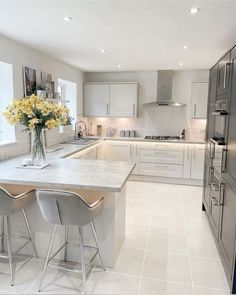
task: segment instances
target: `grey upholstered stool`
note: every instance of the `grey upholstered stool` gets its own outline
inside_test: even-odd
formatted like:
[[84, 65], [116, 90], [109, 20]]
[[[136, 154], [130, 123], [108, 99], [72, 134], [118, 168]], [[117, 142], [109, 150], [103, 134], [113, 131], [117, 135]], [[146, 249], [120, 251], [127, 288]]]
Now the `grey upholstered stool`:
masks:
[[[105, 271], [103, 263], [93, 220], [102, 210], [104, 202], [104, 198], [101, 198], [92, 204], [89, 204], [78, 194], [71, 192], [56, 190], [36, 190], [37, 198], [42, 215], [47, 222], [54, 224], [54, 229], [50, 241], [39, 285], [39, 291], [41, 291], [43, 281], [45, 273], [50, 261], [65, 247], [65, 260], [66, 262], [67, 248], [68, 245], [76, 245], [80, 246], [81, 270], [77, 271], [82, 273], [83, 287], [83, 291], [86, 292], [87, 270], [96, 256], [98, 255], [100, 259], [102, 267]], [[65, 226], [65, 242], [50, 258], [50, 255], [56, 231], [58, 225], [62, 225]], [[88, 224], [90, 224], [93, 232], [96, 247], [88, 246], [84, 246], [83, 233], [83, 226]], [[69, 226], [78, 226], [79, 238], [79, 244], [73, 244], [69, 243]], [[96, 251], [90, 262], [86, 265], [84, 255], [84, 247], [94, 248]]]
[[[14, 273], [12, 259], [13, 255], [12, 254], [11, 238], [13, 237], [25, 239], [28, 241], [16, 251], [16, 253], [30, 242], [31, 242], [35, 256], [38, 257], [36, 248], [27, 216], [24, 208], [28, 206], [33, 200], [35, 196], [35, 191], [31, 190], [16, 196], [11, 194], [6, 190], [0, 186], [0, 216], [2, 216], [2, 227], [1, 238], [2, 252], [4, 252], [5, 240], [5, 236], [7, 241], [7, 251], [8, 256], [0, 255], [0, 257], [4, 258], [8, 258], [9, 262], [10, 276], [10, 282], [13, 287], [14, 283]], [[15, 235], [11, 233], [10, 216], [15, 212], [19, 211], [22, 210], [23, 216], [25, 221], [29, 236], [27, 237], [25, 236]], [[5, 232], [5, 220], [6, 222], [6, 235]]]

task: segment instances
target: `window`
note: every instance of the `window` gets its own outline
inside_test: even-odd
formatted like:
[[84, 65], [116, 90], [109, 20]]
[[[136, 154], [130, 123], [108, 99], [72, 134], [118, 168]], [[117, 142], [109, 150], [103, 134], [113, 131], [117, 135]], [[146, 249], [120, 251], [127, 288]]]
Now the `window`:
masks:
[[76, 121], [77, 115], [77, 84], [73, 82], [67, 81], [62, 79], [58, 79], [58, 91], [62, 100], [61, 104], [64, 105], [65, 105], [69, 108], [70, 112], [70, 116], [74, 119], [72, 125], [73, 123], [73, 128]]
[[2, 62], [0, 62], [0, 144], [6, 143], [8, 142], [15, 141], [15, 127], [9, 124], [2, 115], [2, 111], [3, 113], [5, 111], [7, 106], [12, 102], [13, 98], [13, 75], [12, 66], [13, 65]]

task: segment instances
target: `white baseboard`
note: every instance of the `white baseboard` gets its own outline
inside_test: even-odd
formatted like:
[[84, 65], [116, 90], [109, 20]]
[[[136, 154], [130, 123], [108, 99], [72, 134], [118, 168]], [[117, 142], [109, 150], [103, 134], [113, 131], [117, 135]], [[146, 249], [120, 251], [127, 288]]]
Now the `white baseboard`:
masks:
[[186, 185], [201, 186], [202, 188], [203, 184], [203, 180], [186, 179], [180, 178], [175, 178], [161, 177], [153, 176], [135, 175], [131, 175], [129, 178], [129, 180], [134, 181], [142, 181], [151, 182], [162, 183]]

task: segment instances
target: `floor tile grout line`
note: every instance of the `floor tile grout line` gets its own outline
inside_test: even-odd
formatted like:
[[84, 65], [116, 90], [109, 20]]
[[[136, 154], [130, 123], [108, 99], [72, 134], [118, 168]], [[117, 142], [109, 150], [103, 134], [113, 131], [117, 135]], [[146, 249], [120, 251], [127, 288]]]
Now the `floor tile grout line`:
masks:
[[[193, 272], [192, 267], [190, 255], [188, 253], [188, 261], [190, 272], [191, 279], [192, 285], [192, 291], [193, 295], [195, 295], [194, 286]], [[186, 212], [184, 212], [184, 222], [186, 231], [187, 233], [187, 225], [186, 216]], [[183, 206], [184, 208], [184, 200], [183, 195], [181, 190], [182, 207]], [[187, 245], [188, 251], [190, 250], [189, 247], [189, 238], [187, 234]]]
[[144, 265], [147, 253], [148, 242], [149, 242], [150, 231], [152, 219], [152, 215], [154, 208], [153, 206], [152, 208], [152, 212], [149, 218], [148, 226], [147, 231], [146, 244], [144, 252], [143, 261], [141, 268], [140, 275], [140, 279], [138, 288], [137, 293], [139, 295], [140, 293], [142, 278], [144, 267]]

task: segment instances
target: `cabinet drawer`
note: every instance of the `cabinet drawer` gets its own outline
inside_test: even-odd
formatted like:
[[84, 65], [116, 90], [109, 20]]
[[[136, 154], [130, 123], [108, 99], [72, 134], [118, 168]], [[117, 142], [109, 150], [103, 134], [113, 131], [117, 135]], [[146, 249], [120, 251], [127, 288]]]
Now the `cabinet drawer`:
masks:
[[147, 142], [143, 143], [139, 143], [137, 147], [138, 149], [153, 150], [176, 151], [184, 151], [184, 144], [178, 143], [180, 144], [170, 143], [160, 143]]
[[183, 164], [183, 159], [184, 155], [182, 151], [176, 151], [154, 150], [140, 149], [139, 152], [139, 162], [148, 163], [157, 163], [176, 164]]
[[140, 175], [158, 176], [169, 177], [175, 177], [177, 178], [182, 177], [183, 173], [183, 166], [181, 165], [174, 165], [158, 164], [140, 163], [139, 165], [139, 169]]

